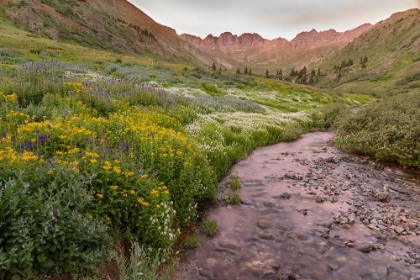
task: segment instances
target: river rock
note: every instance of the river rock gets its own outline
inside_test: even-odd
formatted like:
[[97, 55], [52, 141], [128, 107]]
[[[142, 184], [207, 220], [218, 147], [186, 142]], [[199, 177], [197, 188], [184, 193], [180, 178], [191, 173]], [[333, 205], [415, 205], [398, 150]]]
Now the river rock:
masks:
[[295, 180], [302, 180], [303, 178], [303, 176], [301, 174], [292, 172], [289, 172], [285, 174], [284, 177], [287, 178]]
[[390, 193], [388, 192], [376, 192], [378, 193], [374, 193], [376, 194], [374, 195], [376, 199], [382, 202], [390, 202]]
[[215, 279], [215, 276], [213, 272], [209, 270], [205, 269], [201, 269], [200, 271], [199, 269], [199, 273], [200, 275], [209, 279]]
[[269, 222], [265, 221], [259, 221], [257, 224], [258, 227], [262, 229], [267, 229], [271, 227]]
[[404, 232], [404, 228], [402, 226], [398, 226], [394, 228], [394, 231], [398, 234], [400, 235], [401, 234]]
[[284, 199], [290, 199], [291, 198], [291, 194], [290, 194], [286, 192], [282, 193], [279, 197], [279, 198]]
[[372, 244], [366, 243], [355, 243], [354, 246], [356, 249], [360, 251], [365, 253], [369, 253], [371, 252], [373, 248]]

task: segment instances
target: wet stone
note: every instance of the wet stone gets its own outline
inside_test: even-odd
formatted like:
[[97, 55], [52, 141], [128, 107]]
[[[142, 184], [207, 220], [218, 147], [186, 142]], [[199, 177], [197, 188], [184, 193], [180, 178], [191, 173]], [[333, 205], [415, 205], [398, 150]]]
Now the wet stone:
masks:
[[215, 276], [213, 272], [209, 270], [205, 269], [201, 269], [200, 271], [199, 269], [199, 274], [204, 277], [208, 279], [215, 279]]
[[283, 176], [286, 178], [287, 178], [295, 180], [303, 180], [303, 175], [298, 173], [290, 172], [287, 173]]
[[291, 194], [287, 193], [289, 192], [286, 192], [282, 193], [282, 194], [278, 196], [278, 198], [283, 199], [290, 199], [291, 198]]
[[354, 246], [357, 250], [365, 253], [369, 253], [371, 252], [373, 248], [372, 244], [366, 243], [355, 243]]
[[333, 263], [329, 263], [328, 266], [331, 270], [335, 271], [339, 269], [341, 267], [337, 264]]
[[262, 229], [267, 229], [271, 227], [270, 223], [266, 221], [259, 221], [257, 224], [258, 227]]
[[402, 234], [405, 230], [402, 226], [398, 226], [394, 228], [394, 231], [398, 234]]

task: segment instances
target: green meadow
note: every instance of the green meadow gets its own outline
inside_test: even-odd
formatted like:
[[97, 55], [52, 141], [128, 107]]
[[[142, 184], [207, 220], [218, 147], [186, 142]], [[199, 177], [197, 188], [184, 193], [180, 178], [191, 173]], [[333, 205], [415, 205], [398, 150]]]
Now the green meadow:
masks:
[[[53, 271], [84, 277], [98, 275], [98, 268], [111, 260], [118, 263], [121, 274], [147, 275], [152, 279], [166, 273], [159, 268], [160, 262], [174, 260], [175, 251], [181, 248], [177, 242], [182, 228], [195, 223], [198, 217], [197, 207], [200, 202], [217, 200], [218, 180], [227, 173], [230, 167], [257, 147], [295, 139], [306, 131], [329, 128], [344, 108], [362, 107], [372, 99], [364, 95], [331, 93], [327, 91], [254, 76], [235, 75], [224, 71], [211, 71], [195, 66], [173, 64], [151, 54], [132, 57], [38, 37], [16, 28], [2, 19], [0, 33], [0, 230], [0, 279], [25, 277], [30, 278]], [[141, 255], [143, 266], [136, 266], [135, 255], [126, 263], [119, 248], [125, 241], [131, 244], [133, 254]], [[189, 247], [195, 247], [197, 242], [192, 242]]]

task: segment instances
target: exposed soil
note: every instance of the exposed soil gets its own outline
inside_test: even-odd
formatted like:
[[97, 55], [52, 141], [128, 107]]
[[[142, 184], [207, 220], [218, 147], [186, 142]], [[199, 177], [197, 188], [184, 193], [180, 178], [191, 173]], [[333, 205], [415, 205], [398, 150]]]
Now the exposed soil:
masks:
[[333, 133], [318, 132], [305, 135], [294, 143], [284, 143], [255, 150], [248, 158], [234, 166], [230, 172], [238, 174], [241, 180], [241, 204], [237, 206], [217, 205], [208, 210], [207, 217], [218, 220], [219, 232], [213, 239], [201, 235], [202, 245], [198, 250], [188, 252], [188, 257], [178, 267], [173, 279], [365, 279], [420, 279], [420, 177], [393, 167], [388, 167], [375, 163], [371, 160], [342, 153], [332, 146]]

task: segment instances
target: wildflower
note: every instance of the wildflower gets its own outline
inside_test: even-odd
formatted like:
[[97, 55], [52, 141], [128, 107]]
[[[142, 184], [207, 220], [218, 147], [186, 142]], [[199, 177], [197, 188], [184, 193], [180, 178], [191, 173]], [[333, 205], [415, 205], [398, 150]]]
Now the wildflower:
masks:
[[110, 162], [109, 161], [105, 161], [103, 168], [103, 169], [107, 171], [111, 169], [111, 167], [112, 167]]
[[134, 172], [124, 172], [122, 173], [126, 176], [124, 177], [130, 177], [134, 176]]
[[52, 175], [54, 173], [52, 169], [50, 169], [47, 173], [48, 175]]
[[105, 218], [108, 222], [109, 221], [112, 219], [106, 215], [105, 214]]
[[99, 193], [95, 195], [100, 199], [101, 199], [105, 196], [104, 195]]
[[145, 179], [148, 178], [148, 174], [143, 174], [141, 177], [141, 179]]
[[118, 186], [116, 185], [112, 186], [109, 187], [113, 190], [117, 190], [118, 188]]
[[153, 189], [152, 188], [151, 194], [157, 197], [159, 197], [159, 192], [157, 190]]
[[130, 194], [134, 195], [136, 192], [134, 190], [130, 190]]
[[96, 159], [92, 159], [89, 161], [93, 164], [97, 162], [97, 160]]
[[114, 166], [113, 169], [114, 172], [118, 174], [122, 173], [121, 172], [121, 168], [117, 166]]
[[148, 206], [149, 204], [149, 203], [145, 201], [142, 197], [138, 197], [137, 199], [138, 203], [139, 203], [144, 206]]
[[160, 208], [160, 205], [158, 204], [157, 203], [156, 208]]

